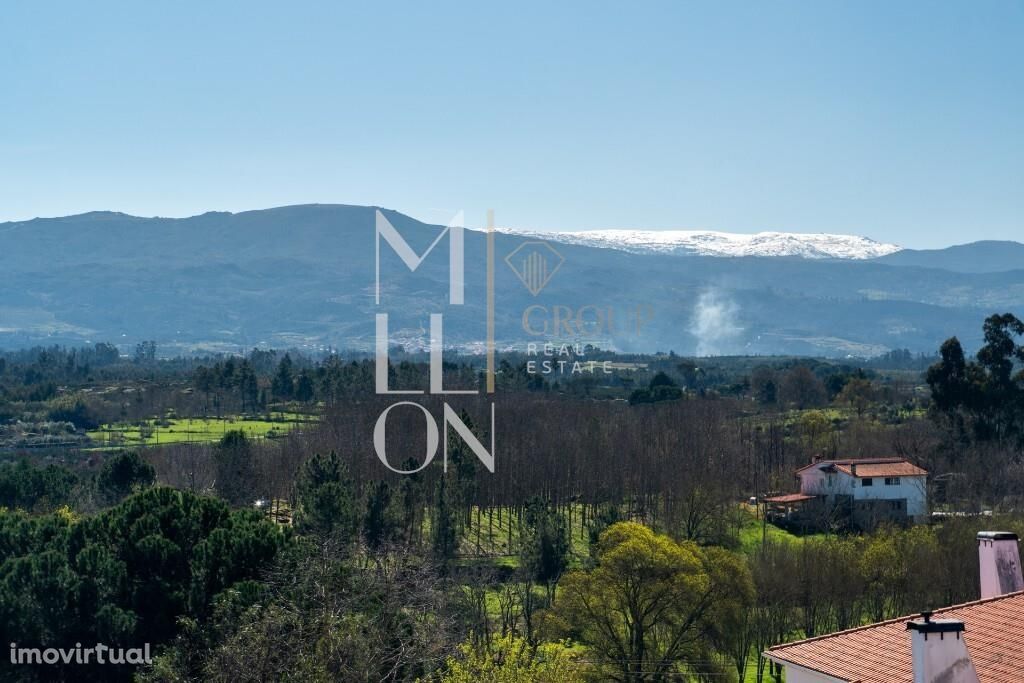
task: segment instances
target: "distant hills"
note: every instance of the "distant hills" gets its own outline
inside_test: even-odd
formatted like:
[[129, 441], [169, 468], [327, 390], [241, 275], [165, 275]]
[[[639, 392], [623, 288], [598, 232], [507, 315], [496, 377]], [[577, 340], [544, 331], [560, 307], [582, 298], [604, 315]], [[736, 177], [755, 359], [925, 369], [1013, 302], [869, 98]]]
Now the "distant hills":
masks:
[[968, 244], [933, 250], [917, 250], [905, 249], [884, 256], [878, 261], [894, 265], [927, 267], [965, 273], [994, 273], [1024, 269], [1024, 244], [1012, 241], [979, 241]]
[[[466, 305], [447, 307], [448, 274], [446, 241], [411, 274], [387, 246], [382, 247], [382, 307], [374, 307], [374, 206], [304, 205], [238, 213], [209, 213], [185, 219], [143, 218], [108, 212], [0, 224], [0, 347], [111, 341], [128, 349], [139, 340], [155, 339], [163, 353], [200, 349], [234, 351], [256, 346], [372, 349], [375, 311], [390, 313], [392, 337], [413, 346], [425, 344], [430, 312], [445, 313], [445, 342], [478, 349], [485, 329], [485, 237], [475, 230], [466, 233]], [[894, 348], [933, 353], [944, 338], [957, 334], [970, 349], [979, 345], [981, 321], [994, 310], [1024, 314], [1024, 244], [983, 242], [931, 251], [912, 251], [851, 236], [770, 234], [744, 238], [670, 235], [654, 245], [650, 233], [629, 231], [629, 236], [594, 238], [497, 234], [497, 337], [502, 348], [553, 339], [556, 322], [560, 341], [592, 342], [629, 351], [673, 350], [680, 354], [787, 354], [872, 356]], [[442, 230], [389, 210], [383, 212], [420, 254]], [[552, 278], [535, 296], [505, 260], [521, 270], [525, 255], [536, 249]], [[564, 319], [580, 312], [588, 323], [582, 333]], [[723, 258], [720, 245], [736, 247]]]

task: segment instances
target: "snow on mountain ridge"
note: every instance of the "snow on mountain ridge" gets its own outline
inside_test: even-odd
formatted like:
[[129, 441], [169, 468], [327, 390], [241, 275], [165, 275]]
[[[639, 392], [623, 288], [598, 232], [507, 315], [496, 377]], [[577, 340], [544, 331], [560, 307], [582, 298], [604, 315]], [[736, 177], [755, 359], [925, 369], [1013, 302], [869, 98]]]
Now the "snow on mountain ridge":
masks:
[[612, 229], [608, 230], [557, 232], [546, 233], [520, 230], [505, 230], [511, 233], [579, 245], [617, 249], [634, 253], [652, 253], [730, 257], [753, 256], [794, 256], [816, 259], [872, 259], [902, 250], [898, 245], [878, 242], [862, 236], [821, 233], [810, 234], [775, 232], [765, 232], [746, 234], [696, 230], [672, 230], [660, 231]]

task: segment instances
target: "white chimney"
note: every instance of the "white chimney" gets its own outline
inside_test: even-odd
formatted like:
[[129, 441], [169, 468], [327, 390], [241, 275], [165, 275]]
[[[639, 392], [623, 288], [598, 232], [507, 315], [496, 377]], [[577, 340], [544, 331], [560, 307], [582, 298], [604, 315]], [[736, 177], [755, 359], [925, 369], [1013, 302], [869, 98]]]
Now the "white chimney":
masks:
[[981, 598], [986, 599], [1024, 590], [1024, 584], [1018, 547], [1018, 535], [1010, 532], [987, 531], [977, 533], [979, 553]]
[[963, 621], [948, 619], [931, 619], [932, 612], [923, 612], [920, 619], [916, 619], [907, 623], [907, 630], [911, 631], [911, 639], [913, 670], [913, 683], [979, 683], [978, 674], [972, 662], [962, 635], [965, 629]]

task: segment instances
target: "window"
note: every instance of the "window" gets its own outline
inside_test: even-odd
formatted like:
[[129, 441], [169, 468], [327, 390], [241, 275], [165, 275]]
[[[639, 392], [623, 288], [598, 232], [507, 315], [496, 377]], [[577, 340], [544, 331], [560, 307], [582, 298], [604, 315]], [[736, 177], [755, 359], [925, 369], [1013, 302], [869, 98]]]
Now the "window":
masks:
[[871, 478], [865, 478], [863, 479], [862, 480], [862, 486], [865, 487], [873, 486], [873, 479]]
[[890, 486], [900, 485], [900, 477], [886, 477], [885, 480], [885, 485]]

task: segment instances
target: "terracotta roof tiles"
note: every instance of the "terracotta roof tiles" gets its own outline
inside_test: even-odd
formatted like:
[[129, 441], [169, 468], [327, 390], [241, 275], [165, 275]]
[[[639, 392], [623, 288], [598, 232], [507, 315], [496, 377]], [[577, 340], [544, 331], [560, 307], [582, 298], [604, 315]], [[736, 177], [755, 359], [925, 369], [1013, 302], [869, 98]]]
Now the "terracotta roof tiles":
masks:
[[772, 503], [777, 503], [781, 504], [802, 502], [813, 499], [817, 496], [796, 493], [763, 498], [763, 502]]
[[795, 470], [797, 474], [822, 465], [832, 465], [836, 469], [847, 474], [852, 474], [854, 464], [856, 468], [856, 474], [857, 478], [866, 477], [878, 477], [921, 476], [928, 475], [927, 471], [901, 458], [868, 458], [863, 459], [840, 459], [820, 460]]
[[836, 464], [836, 469], [859, 478], [882, 477], [919, 476], [927, 475], [927, 471], [906, 461], [888, 463], [869, 463], [856, 465], [856, 473], [854, 474], [852, 465]]
[[[912, 615], [859, 628], [770, 648], [765, 654], [775, 661], [798, 665], [846, 682], [869, 683], [913, 683], [910, 637], [905, 624], [917, 615]], [[962, 620], [966, 627], [964, 638], [981, 683], [1007, 683], [1024, 681], [1024, 595], [1024, 591], [947, 608], [933, 612], [936, 617]]]

